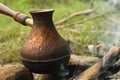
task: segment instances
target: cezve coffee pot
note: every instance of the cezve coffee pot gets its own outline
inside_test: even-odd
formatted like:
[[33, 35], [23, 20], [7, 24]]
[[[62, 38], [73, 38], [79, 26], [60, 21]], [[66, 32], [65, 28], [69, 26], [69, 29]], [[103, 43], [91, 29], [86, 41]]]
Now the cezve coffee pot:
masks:
[[30, 35], [23, 45], [20, 54], [21, 60], [24, 66], [28, 68], [31, 72], [38, 73], [57, 73], [57, 72], [61, 74], [62, 76], [61, 72], [67, 71], [65, 67], [64, 67], [70, 59], [70, 55], [71, 51], [69, 46], [67, 42], [60, 36], [55, 28], [55, 27], [52, 20], [52, 15], [54, 11], [53, 9], [35, 10], [30, 12], [30, 15], [31, 13], [33, 20], [33, 24], [31, 19], [25, 15], [14, 11], [10, 9], [2, 4], [0, 4], [0, 13], [5, 14], [12, 17], [18, 22], [23, 24], [26, 25], [32, 26], [32, 29]]

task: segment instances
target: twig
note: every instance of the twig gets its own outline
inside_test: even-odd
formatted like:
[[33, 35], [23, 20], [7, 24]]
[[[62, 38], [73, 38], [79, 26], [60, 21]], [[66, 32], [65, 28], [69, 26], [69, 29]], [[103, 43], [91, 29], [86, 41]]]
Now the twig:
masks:
[[108, 15], [104, 15], [105, 18], [115, 23], [116, 23], [120, 24], [120, 21]]
[[84, 15], [92, 13], [94, 10], [95, 9], [88, 9], [88, 10], [77, 12], [74, 13], [69, 16], [62, 19], [56, 22], [55, 25], [58, 25], [65, 22], [70, 19], [81, 15]]
[[[92, 20], [103, 17], [107, 14], [117, 13], [119, 11], [108, 12], [110, 11], [103, 13], [102, 13], [96, 16], [89, 18], [86, 19], [81, 21], [74, 22], [70, 24], [63, 25], [62, 28], [60, 28], [60, 27], [59, 25], [59, 29], [66, 28], [65, 27], [74, 25], [84, 23], [88, 21]], [[117, 23], [118, 23], [118, 20], [111, 18], [113, 19], [108, 18], [108, 19]], [[108, 17], [108, 16], [107, 15], [107, 17]], [[120, 22], [119, 21], [119, 23], [120, 23]]]
[[[68, 26], [72, 26], [68, 24], [65, 25], [60, 25], [55, 28], [60, 29], [62, 29]], [[73, 27], [77, 26], [84, 27], [86, 25], [84, 24], [78, 24], [80, 25], [76, 24], [73, 24], [75, 23], [71, 24], [75, 26]]]
[[[107, 15], [114, 12], [109, 12], [111, 13], [105, 14], [102, 16], [104, 17], [110, 21], [114, 22], [115, 23], [119, 23], [120, 25], [120, 21], [115, 18], [112, 18], [114, 17]], [[99, 14], [102, 12], [96, 11], [98, 15]], [[118, 10], [117, 12], [119, 12]], [[115, 12], [116, 14], [116, 11]]]
[[90, 18], [80, 21], [74, 22], [70, 24], [65, 24], [67, 25], [62, 26], [62, 28], [59, 27], [59, 29], [65, 28], [65, 27], [74, 25], [83, 23], [91, 20], [99, 18], [105, 14], [107, 13], [103, 13], [103, 14], [98, 15], [94, 17]]
[[[91, 0], [89, 5], [88, 9], [92, 9], [94, 5], [95, 0]], [[87, 19], [88, 17], [88, 15], [86, 14], [84, 19]]]

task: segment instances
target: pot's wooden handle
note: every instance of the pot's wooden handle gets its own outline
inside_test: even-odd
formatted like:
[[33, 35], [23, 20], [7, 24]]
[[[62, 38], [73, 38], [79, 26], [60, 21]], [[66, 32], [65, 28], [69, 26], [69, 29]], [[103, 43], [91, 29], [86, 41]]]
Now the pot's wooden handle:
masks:
[[33, 20], [31, 19], [27, 16], [21, 13], [17, 12], [16, 12], [12, 10], [6, 6], [0, 3], [0, 13], [2, 13], [3, 14], [14, 18], [14, 20], [24, 25], [27, 25], [32, 27], [33, 23]]

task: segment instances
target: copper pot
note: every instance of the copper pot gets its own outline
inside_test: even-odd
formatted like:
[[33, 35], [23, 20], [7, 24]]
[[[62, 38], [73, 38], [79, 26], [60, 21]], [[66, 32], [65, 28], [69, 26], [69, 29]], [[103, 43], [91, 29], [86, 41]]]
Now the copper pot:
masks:
[[[0, 3], [0, 13], [4, 14], [13, 18], [14, 18], [14, 20], [24, 25], [27, 25], [32, 27], [32, 29], [31, 33], [29, 37], [25, 42], [25, 43], [22, 48], [21, 53], [21, 59], [24, 65], [31, 71], [37, 73], [47, 73], [59, 71], [60, 73], [64, 73], [65, 75], [65, 70], [64, 65], [68, 62], [70, 57], [70, 53], [71, 51], [69, 46], [67, 42], [60, 36], [56, 30], [52, 20], [52, 14], [54, 10], [48, 10], [32, 11], [30, 12], [33, 18], [33, 20], [32, 20], [27, 16], [23, 14], [10, 9], [6, 6]], [[64, 74], [59, 74], [62, 75]]]
[[21, 50], [20, 56], [21, 56], [22, 63], [31, 71], [37, 73], [49, 73], [54, 72], [59, 69], [61, 65], [65, 65], [69, 60], [70, 59], [70, 55], [71, 51], [69, 46], [67, 42], [60, 36], [55, 28], [55, 27], [52, 20], [52, 15], [54, 11], [53, 9], [50, 9], [46, 10], [32, 11], [30, 12], [33, 18], [33, 25], [31, 33], [29, 37], [25, 42]]

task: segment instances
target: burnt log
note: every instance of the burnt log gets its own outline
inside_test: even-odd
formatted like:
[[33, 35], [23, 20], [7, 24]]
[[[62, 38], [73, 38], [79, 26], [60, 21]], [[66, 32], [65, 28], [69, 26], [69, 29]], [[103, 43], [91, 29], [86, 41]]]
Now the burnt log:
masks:
[[120, 71], [116, 73], [107, 77], [106, 76], [106, 80], [119, 80], [120, 78]]
[[[9, 80], [7, 79], [12, 80], [33, 80], [32, 74], [30, 73], [28, 69], [26, 69], [23, 65], [19, 64], [7, 64], [2, 66], [0, 66], [0, 80]], [[71, 57], [70, 61], [69, 62], [66, 66], [69, 70], [70, 74], [66, 77], [68, 78], [73, 76], [75, 69], [79, 69], [81, 72], [88, 68], [89, 66], [94, 64], [95, 63], [99, 60], [99, 58], [93, 57], [84, 56], [80, 56], [72, 54]], [[38, 75], [33, 77], [37, 80], [57, 80], [55, 79], [59, 80], [61, 80], [64, 79], [60, 77], [55, 74], [36, 74]]]
[[23, 65], [20, 65], [16, 64], [18, 65], [13, 65], [9, 64], [9, 65], [0, 66], [0, 80], [33, 80], [33, 77], [29, 70], [22, 66]]
[[86, 70], [77, 77], [76, 80], [93, 80], [97, 79], [98, 76], [102, 65], [101, 61], [98, 61], [98, 62]]
[[82, 64], [88, 65], [92, 65], [101, 59], [98, 59], [100, 58], [89, 56], [81, 56], [73, 54], [72, 53], [70, 60], [68, 64], [72, 65], [76, 64], [77, 65], [84, 65]]
[[[87, 80], [92, 79], [92, 80], [96, 79], [101, 80], [99, 79], [103, 80], [101, 79], [107, 79], [111, 78], [112, 80], [113, 75], [118, 75], [117, 72], [119, 72], [120, 68], [119, 61], [118, 61], [120, 53], [120, 49], [118, 47], [114, 47], [110, 49], [109, 52], [108, 52], [104, 55], [102, 59], [100, 59], [96, 57], [84, 56], [80, 56], [73, 54], [72, 54], [69, 62], [66, 66], [69, 70], [69, 75], [65, 77], [60, 77], [55, 74], [34, 74], [34, 79], [37, 80], [64, 80], [62, 79], [67, 80]], [[32, 74], [29, 72], [30, 71], [21, 65], [16, 65], [16, 64], [14, 65], [10, 65], [8, 66], [6, 65], [2, 67], [0, 67], [0, 80], [33, 80], [33, 78]], [[111, 74], [108, 73], [111, 72]]]
[[[109, 72], [106, 70], [109, 70], [112, 64], [113, 66], [119, 59], [120, 53], [120, 49], [118, 47], [114, 47], [110, 49], [108, 53], [107, 53], [103, 56], [102, 60], [99, 61], [95, 64], [89, 68], [87, 69], [77, 77], [77, 80], [93, 80], [103, 77], [103, 76], [100, 75], [102, 75], [106, 72]], [[106, 76], [104, 76], [103, 80], [104, 78], [105, 80], [105, 77], [109, 75], [108, 73]], [[120, 70], [120, 67], [117, 69]]]

